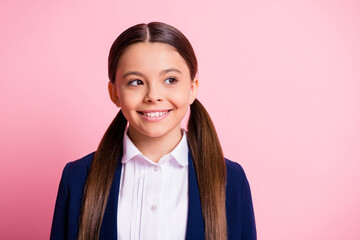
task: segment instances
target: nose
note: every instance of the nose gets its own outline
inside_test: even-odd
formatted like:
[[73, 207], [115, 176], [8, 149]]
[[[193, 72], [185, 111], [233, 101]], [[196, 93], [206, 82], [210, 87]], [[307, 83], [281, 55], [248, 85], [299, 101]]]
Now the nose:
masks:
[[145, 102], [150, 103], [154, 103], [163, 101], [163, 99], [160, 88], [157, 86], [152, 85], [148, 85], [147, 91], [145, 97]]

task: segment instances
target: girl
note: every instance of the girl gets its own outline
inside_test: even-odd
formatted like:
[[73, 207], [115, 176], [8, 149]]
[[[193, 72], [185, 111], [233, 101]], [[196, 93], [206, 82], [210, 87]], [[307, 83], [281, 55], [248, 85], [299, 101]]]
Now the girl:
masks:
[[[192, 46], [184, 35], [174, 27], [160, 22], [132, 26], [117, 37], [110, 50], [108, 64], [109, 83], [108, 88], [111, 100], [121, 109], [105, 133], [96, 152], [90, 154], [65, 166], [60, 183], [54, 214], [50, 239], [210, 239], [214, 240], [231, 239], [256, 239], [255, 223], [250, 188], [241, 165], [224, 158], [215, 128], [206, 110], [196, 98], [198, 86], [197, 71], [197, 61]], [[182, 129], [180, 124], [186, 113], [190, 104], [190, 115], [187, 126], [188, 130]]]

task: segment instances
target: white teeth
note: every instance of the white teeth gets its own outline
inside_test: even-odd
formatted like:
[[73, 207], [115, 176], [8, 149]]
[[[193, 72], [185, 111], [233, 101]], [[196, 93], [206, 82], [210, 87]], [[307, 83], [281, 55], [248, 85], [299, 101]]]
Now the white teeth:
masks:
[[150, 117], [156, 117], [161, 116], [167, 113], [168, 112], [154, 112], [150, 113], [144, 113], [145, 116]]

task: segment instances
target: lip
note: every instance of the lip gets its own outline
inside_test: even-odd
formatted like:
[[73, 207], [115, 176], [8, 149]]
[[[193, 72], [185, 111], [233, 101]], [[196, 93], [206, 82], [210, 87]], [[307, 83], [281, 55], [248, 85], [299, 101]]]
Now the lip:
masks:
[[164, 112], [173, 110], [171, 109], [151, 109], [153, 110], [149, 110], [137, 111], [140, 113], [146, 113], [159, 112]]
[[[164, 119], [169, 115], [172, 110], [173, 109], [168, 110], [170, 109], [162, 110], [164, 109], [160, 109], [158, 110], [152, 110], [138, 111], [139, 115], [144, 119], [147, 121], [151, 122], [155, 122], [160, 121]], [[149, 117], [144, 115], [143, 113], [151, 113], [153, 112], [165, 112], [167, 113], [160, 116], [154, 117]]]

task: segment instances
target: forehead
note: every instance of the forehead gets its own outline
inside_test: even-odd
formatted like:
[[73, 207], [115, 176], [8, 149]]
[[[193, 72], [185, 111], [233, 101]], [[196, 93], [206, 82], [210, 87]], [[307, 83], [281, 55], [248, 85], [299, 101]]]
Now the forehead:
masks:
[[174, 67], [178, 69], [183, 72], [190, 72], [185, 61], [175, 48], [168, 44], [162, 43], [141, 42], [141, 43], [132, 44], [128, 47], [120, 58], [118, 62], [118, 67], [117, 72], [131, 71], [154, 72]]

